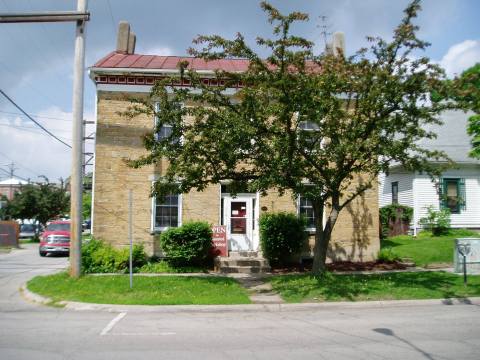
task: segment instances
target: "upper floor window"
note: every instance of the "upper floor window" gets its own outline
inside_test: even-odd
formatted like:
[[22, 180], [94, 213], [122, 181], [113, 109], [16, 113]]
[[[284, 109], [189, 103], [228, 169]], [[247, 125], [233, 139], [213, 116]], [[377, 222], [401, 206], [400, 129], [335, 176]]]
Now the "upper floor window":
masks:
[[[159, 128], [161, 129], [156, 129], [155, 138], [158, 141], [168, 138], [171, 136], [173, 130], [173, 126], [170, 124], [164, 124]], [[155, 104], [155, 110], [157, 113], [161, 111], [159, 102]], [[180, 140], [177, 138], [172, 138], [170, 143], [176, 143]], [[155, 119], [154, 126], [157, 127], [158, 121], [158, 119], [155, 115]]]
[[391, 185], [392, 200], [392, 204], [398, 204], [398, 189], [399, 191], [398, 181], [394, 182], [392, 182]]
[[449, 209], [453, 213], [460, 213], [460, 211], [466, 209], [466, 200], [465, 183], [465, 179], [457, 178], [441, 178], [440, 181], [440, 207], [443, 209]]

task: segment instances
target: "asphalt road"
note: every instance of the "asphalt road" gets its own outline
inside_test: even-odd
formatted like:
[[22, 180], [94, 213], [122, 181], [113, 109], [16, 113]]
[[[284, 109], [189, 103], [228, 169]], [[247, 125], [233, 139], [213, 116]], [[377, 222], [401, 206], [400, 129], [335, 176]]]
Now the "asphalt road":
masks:
[[95, 311], [76, 311], [29, 304], [18, 295], [18, 287], [29, 278], [39, 274], [54, 271], [67, 265], [67, 258], [39, 258], [36, 247], [29, 245], [27, 249], [16, 250], [9, 254], [0, 253], [0, 359], [136, 359], [382, 359], [480, 359], [480, 307], [476, 305], [420, 305], [386, 306], [375, 308], [370, 306], [317, 308], [312, 310], [272, 312], [262, 311], [209, 313], [192, 311], [186, 312], [163, 312], [132, 310], [121, 312]]

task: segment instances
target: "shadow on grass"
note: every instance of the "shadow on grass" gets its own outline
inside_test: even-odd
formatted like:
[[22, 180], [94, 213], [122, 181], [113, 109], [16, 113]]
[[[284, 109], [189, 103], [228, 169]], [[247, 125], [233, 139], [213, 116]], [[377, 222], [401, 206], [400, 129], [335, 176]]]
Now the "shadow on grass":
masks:
[[[307, 275], [291, 276], [273, 279], [274, 288], [287, 298], [299, 300], [315, 297], [328, 301], [335, 300], [343, 300], [354, 301], [362, 298], [375, 299], [395, 298], [396, 294], [400, 298], [441, 298], [445, 299], [458, 298], [466, 298], [466, 294], [460, 278], [456, 275], [438, 272], [422, 272], [418, 273], [396, 273], [365, 275], [339, 275], [327, 274], [320, 276]], [[468, 284], [468, 295], [480, 295], [480, 283]]]
[[403, 245], [403, 244], [386, 239], [382, 239], [381, 242], [381, 249], [389, 247], [392, 248]]

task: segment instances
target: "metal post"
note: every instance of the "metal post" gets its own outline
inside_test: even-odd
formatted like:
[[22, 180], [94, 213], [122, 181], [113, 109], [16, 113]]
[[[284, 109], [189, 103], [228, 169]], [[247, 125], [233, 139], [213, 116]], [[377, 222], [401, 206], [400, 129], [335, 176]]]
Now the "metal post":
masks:
[[132, 228], [133, 230], [132, 211], [132, 189], [130, 189], [128, 193], [128, 225], [129, 241], [130, 245], [129, 262], [130, 285], [130, 289], [134, 288], [133, 287], [133, 237], [133, 233]]
[[[81, 264], [82, 210], [82, 192], [83, 188], [82, 179], [83, 150], [82, 152], [83, 134], [83, 103], [85, 51], [85, 32], [86, 24], [85, 20], [78, 20], [76, 27], [74, 68], [73, 91], [73, 119], [72, 142], [72, 156], [71, 191], [71, 210], [70, 214], [71, 222], [70, 270], [70, 275], [75, 278], [79, 277], [81, 273]], [[78, 0], [76, 9], [80, 12], [86, 12], [87, 4], [87, 0]]]
[[467, 276], [466, 259], [466, 254], [463, 254], [463, 264], [464, 280], [464, 284], [466, 287], [467, 283]]

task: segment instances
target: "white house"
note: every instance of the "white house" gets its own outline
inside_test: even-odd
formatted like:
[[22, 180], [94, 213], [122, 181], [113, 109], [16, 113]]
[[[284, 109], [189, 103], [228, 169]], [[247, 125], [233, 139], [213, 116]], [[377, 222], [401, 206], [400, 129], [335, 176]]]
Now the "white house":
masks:
[[412, 207], [414, 211], [411, 226], [415, 234], [420, 227], [419, 220], [427, 214], [427, 207], [432, 206], [436, 209], [449, 208], [451, 212], [451, 225], [455, 228], [463, 228], [480, 229], [480, 161], [468, 157], [468, 153], [471, 148], [470, 139], [466, 132], [467, 120], [470, 115], [459, 111], [449, 111], [442, 114], [443, 126], [432, 126], [429, 130], [435, 131], [438, 135], [437, 139], [421, 141], [421, 145], [427, 148], [445, 151], [456, 164], [453, 168], [446, 171], [438, 178], [433, 181], [427, 174], [416, 172], [408, 172], [400, 166], [392, 166], [388, 175], [382, 174], [379, 178], [379, 203], [380, 207], [395, 203]]

